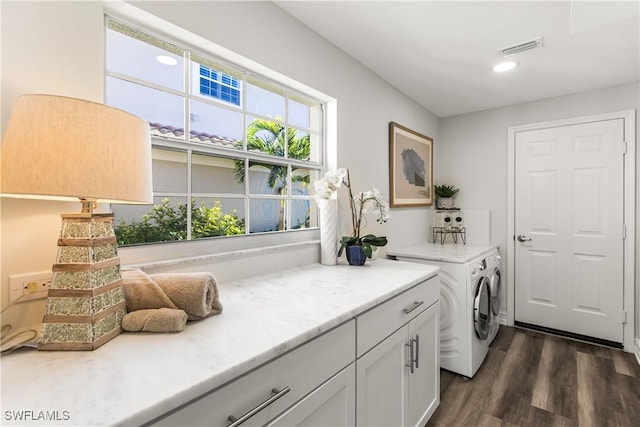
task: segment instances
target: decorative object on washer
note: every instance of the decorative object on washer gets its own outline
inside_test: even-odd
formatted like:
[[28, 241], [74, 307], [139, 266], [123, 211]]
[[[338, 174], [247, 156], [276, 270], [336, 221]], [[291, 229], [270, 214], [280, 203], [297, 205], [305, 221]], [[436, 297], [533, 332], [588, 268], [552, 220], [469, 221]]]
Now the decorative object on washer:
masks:
[[442, 184], [434, 186], [434, 191], [437, 197], [436, 202], [436, 207], [439, 209], [455, 209], [454, 200], [455, 196], [460, 190], [453, 185]]
[[444, 228], [451, 227], [453, 223], [453, 212], [446, 210], [436, 210], [434, 213], [434, 226]]
[[435, 210], [434, 213], [433, 242], [436, 243], [439, 236], [441, 244], [444, 244], [446, 239], [447, 235], [451, 235], [454, 243], [457, 243], [458, 236], [460, 236], [463, 244], [466, 244], [466, 230], [464, 226], [464, 213], [459, 209], [454, 207], [454, 209]]
[[464, 225], [464, 215], [462, 211], [458, 209], [452, 212], [453, 225], [456, 227], [463, 227]]

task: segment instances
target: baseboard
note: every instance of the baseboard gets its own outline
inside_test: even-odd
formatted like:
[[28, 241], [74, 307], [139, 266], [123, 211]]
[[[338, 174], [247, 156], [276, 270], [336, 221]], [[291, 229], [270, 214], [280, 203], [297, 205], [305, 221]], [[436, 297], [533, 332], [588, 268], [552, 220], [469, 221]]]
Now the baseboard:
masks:
[[638, 363], [640, 366], [640, 338], [636, 338], [635, 341], [635, 356]]

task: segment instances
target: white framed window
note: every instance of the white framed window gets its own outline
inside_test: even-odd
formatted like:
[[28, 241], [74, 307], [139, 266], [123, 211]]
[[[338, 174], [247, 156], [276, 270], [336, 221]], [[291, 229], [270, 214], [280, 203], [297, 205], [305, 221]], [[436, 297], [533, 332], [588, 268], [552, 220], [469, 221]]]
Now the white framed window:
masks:
[[106, 18], [106, 103], [137, 115], [149, 122], [152, 136], [154, 206], [112, 205], [119, 245], [127, 245], [278, 232], [290, 232], [317, 227], [317, 211], [311, 185], [323, 172], [325, 105], [322, 101], [218, 58], [188, 48], [112, 19]]
[[203, 95], [219, 99], [230, 103], [239, 106], [241, 97], [240, 81], [238, 79], [201, 64], [200, 63], [199, 70], [200, 94]]

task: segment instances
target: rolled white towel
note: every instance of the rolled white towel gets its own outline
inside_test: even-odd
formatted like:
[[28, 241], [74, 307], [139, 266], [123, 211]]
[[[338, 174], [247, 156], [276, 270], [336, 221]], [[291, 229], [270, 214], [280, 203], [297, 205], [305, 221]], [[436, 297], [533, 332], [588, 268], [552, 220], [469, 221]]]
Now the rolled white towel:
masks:
[[186, 312], [189, 320], [200, 320], [220, 313], [223, 309], [219, 299], [219, 295], [214, 275], [208, 272], [202, 272], [198, 273], [176, 273], [154, 274], [149, 276], [164, 292], [175, 305]]
[[179, 332], [185, 329], [187, 319], [187, 315], [185, 311], [178, 309], [160, 308], [158, 309], [147, 309], [130, 312], [123, 317], [122, 324], [123, 330], [131, 332], [157, 332], [162, 333]]

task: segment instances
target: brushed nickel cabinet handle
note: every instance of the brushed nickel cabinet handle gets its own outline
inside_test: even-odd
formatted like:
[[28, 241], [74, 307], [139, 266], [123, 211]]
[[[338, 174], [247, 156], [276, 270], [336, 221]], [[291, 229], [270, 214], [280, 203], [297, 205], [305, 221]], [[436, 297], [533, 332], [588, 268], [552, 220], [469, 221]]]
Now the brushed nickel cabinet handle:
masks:
[[280, 390], [273, 388], [272, 390], [273, 396], [272, 396], [249, 411], [243, 415], [241, 417], [237, 418], [233, 415], [228, 416], [228, 420], [232, 423], [227, 425], [227, 427], [234, 427], [238, 426], [243, 423], [256, 414], [283, 396], [290, 391], [290, 387], [288, 386]]
[[403, 309], [404, 314], [408, 314], [415, 310], [417, 308], [425, 302], [423, 301], [414, 301], [414, 303], [410, 306]]
[[416, 346], [415, 345], [416, 350], [415, 367], [418, 368], [419, 368], [419, 335], [416, 334], [416, 336], [415, 340]]
[[414, 352], [414, 340], [410, 339], [408, 344], [405, 344], [405, 346], [409, 347], [409, 351], [410, 355], [409, 360], [409, 364], [404, 365], [408, 367], [409, 367], [412, 374], [414, 373], [414, 356], [413, 358]]

